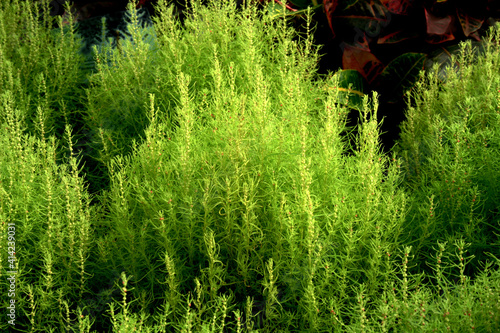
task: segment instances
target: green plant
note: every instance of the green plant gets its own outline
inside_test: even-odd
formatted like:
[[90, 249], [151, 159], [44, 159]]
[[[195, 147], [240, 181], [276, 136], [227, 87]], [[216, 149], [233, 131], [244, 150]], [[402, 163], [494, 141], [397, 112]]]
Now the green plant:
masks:
[[490, 31], [488, 53], [474, 64], [472, 51], [470, 43], [462, 44], [458, 58], [453, 60], [463, 65], [458, 72], [450, 68], [447, 72], [448, 79], [445, 84], [440, 84], [438, 68], [431, 74], [423, 76], [412, 93], [406, 121], [402, 125], [403, 129], [399, 149], [405, 161], [406, 186], [415, 193], [417, 202], [429, 202], [424, 207], [420, 204], [414, 206], [414, 212], [423, 218], [408, 224], [418, 248], [428, 248], [435, 243], [437, 235], [446, 235], [452, 239], [458, 235], [465, 235], [467, 242], [471, 243], [475, 254], [479, 255], [486, 249], [498, 253], [499, 216], [497, 180], [500, 175], [496, 166], [497, 156], [499, 120], [498, 114], [499, 86], [497, 71], [499, 62], [497, 45], [491, 42], [498, 37], [498, 28]]
[[[497, 240], [478, 248], [480, 238], [491, 237], [480, 222], [493, 217], [498, 202], [495, 164], [483, 164], [491, 173], [471, 172], [470, 184], [463, 179], [468, 191], [455, 202], [445, 200], [459, 191], [437, 193], [446, 186], [440, 180], [471, 168], [484, 155], [495, 161], [498, 97], [498, 50], [493, 42], [489, 47], [490, 57], [477, 68], [464, 65], [461, 80], [450, 74], [449, 86], [428, 87], [422, 78], [414, 97], [398, 155], [381, 152], [377, 93], [362, 98], [354, 148], [346, 137], [350, 92], [340, 89], [318, 89], [327, 85], [339, 87], [342, 74], [325, 79], [314, 72], [318, 55], [310, 34], [294, 42], [295, 31], [287, 26], [285, 18], [273, 18], [248, 5], [239, 13], [230, 1], [213, 1], [206, 7], [195, 1], [183, 28], [172, 18], [173, 7], [160, 0], [155, 27], [157, 38], [154, 72], [144, 68], [142, 61], [151, 51], [137, 36], [122, 49], [96, 54], [112, 61], [100, 62], [88, 88], [84, 120], [101, 135], [101, 142], [90, 142], [109, 176], [109, 187], [92, 198], [80, 173], [71, 124], [65, 122], [63, 141], [46, 131], [47, 108], [37, 106], [36, 113], [15, 97], [31, 98], [32, 91], [6, 90], [0, 102], [0, 161], [0, 257], [2, 290], [12, 290], [11, 270], [16, 268], [15, 295], [1, 294], [0, 302], [6, 307], [16, 301], [16, 330], [40, 331], [159, 332], [169, 331], [202, 332], [246, 331], [251, 332], [361, 332], [475, 330], [494, 332], [500, 327], [498, 299], [500, 283]], [[131, 114], [140, 130], [121, 133], [92, 124], [92, 116], [108, 117], [114, 104], [124, 100], [135, 104]], [[486, 73], [490, 79], [480, 89], [486, 93], [472, 112], [475, 75]], [[430, 106], [436, 109], [435, 123], [444, 129], [441, 140], [425, 117]], [[459, 147], [455, 134], [477, 144], [487, 140], [487, 146]], [[448, 91], [459, 88], [469, 97], [462, 101]], [[58, 146], [68, 150], [67, 159], [57, 160]], [[434, 160], [446, 162], [436, 174]], [[16, 251], [12, 251], [12, 229], [14, 222]], [[1, 322], [1, 330], [14, 329], [9, 322]], [[119, 128], [129, 126], [126, 120], [110, 125]], [[37, 125], [32, 133], [27, 125], [31, 120]], [[133, 86], [132, 78], [141, 80], [142, 86]], [[454, 227], [445, 224], [454, 216]], [[142, 98], [142, 106], [132, 98]]]

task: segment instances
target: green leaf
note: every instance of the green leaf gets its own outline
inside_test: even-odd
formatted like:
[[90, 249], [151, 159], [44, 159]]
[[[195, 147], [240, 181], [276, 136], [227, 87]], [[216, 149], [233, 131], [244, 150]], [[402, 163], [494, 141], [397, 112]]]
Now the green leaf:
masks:
[[378, 84], [386, 98], [388, 98], [388, 102], [396, 102], [403, 96], [405, 92], [413, 86], [417, 80], [420, 72], [423, 68], [424, 63], [426, 58], [426, 54], [418, 53], [405, 53], [392, 60], [385, 68], [380, 75]]
[[362, 75], [356, 70], [350, 69], [345, 70], [341, 70], [335, 73], [333, 77], [338, 77], [338, 83], [336, 87], [331, 84], [327, 84], [325, 89], [332, 90], [336, 90], [338, 93], [338, 103], [343, 104], [347, 104], [347, 106], [353, 109], [360, 111], [363, 109], [363, 102], [365, 81]]
[[295, 8], [302, 9], [306, 9], [307, 7], [312, 5], [312, 1], [310, 0], [290, 0], [290, 1], [294, 6]]
[[[274, 19], [277, 18], [282, 17], [283, 15], [283, 7], [285, 6], [280, 5], [277, 3], [273, 1], [268, 3], [268, 12], [270, 17]], [[289, 9], [285, 9], [285, 15], [289, 15], [287, 14], [292, 13], [294, 12], [287, 10]]]
[[[453, 66], [457, 70], [461, 67], [458, 61], [462, 48], [461, 44], [453, 44], [445, 47], [443, 46], [428, 55], [428, 59], [424, 62], [424, 68], [427, 72], [431, 70], [436, 62], [438, 65], [438, 76], [441, 81], [445, 83], [447, 76], [448, 67]], [[479, 41], [470, 41], [473, 51], [475, 58], [485, 51], [485, 46], [483, 42]], [[453, 54], [455, 57], [455, 63], [451, 65], [451, 58]]]

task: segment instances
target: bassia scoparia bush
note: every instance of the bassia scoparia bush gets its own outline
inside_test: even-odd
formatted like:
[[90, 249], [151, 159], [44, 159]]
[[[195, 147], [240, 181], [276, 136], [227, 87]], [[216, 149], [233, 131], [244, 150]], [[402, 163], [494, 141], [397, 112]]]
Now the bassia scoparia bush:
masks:
[[[110, 188], [99, 193], [93, 206], [81, 175], [69, 119], [57, 124], [65, 131], [59, 139], [47, 126], [50, 108], [45, 104], [30, 105], [33, 91], [6, 87], [0, 106], [2, 148], [0, 152], [0, 242], [3, 251], [8, 245], [7, 223], [16, 223], [16, 279], [17, 329], [36, 331], [59, 330], [87, 332], [244, 331], [351, 332], [498, 330], [500, 281], [495, 241], [482, 249], [496, 255], [479, 271], [472, 255], [479, 257], [477, 240], [487, 236], [481, 218], [495, 209], [494, 174], [486, 176], [465, 167], [471, 157], [454, 145], [454, 134], [496, 130], [489, 122], [467, 130], [470, 120], [487, 116], [470, 112], [467, 123], [454, 124], [462, 118], [443, 113], [439, 120], [445, 134], [439, 157], [448, 159], [440, 173], [432, 173], [432, 153], [438, 148], [429, 145], [428, 132], [406, 129], [404, 133], [416, 133], [413, 141], [402, 138], [401, 152], [389, 156], [380, 151], [377, 94], [365, 99], [352, 149], [345, 135], [349, 108], [339, 100], [339, 89], [321, 89], [323, 85], [337, 86], [339, 77], [316, 77], [317, 50], [309, 36], [296, 36], [283, 19], [270, 17], [248, 5], [237, 13], [231, 1], [212, 1], [207, 8], [194, 0], [184, 27], [178, 25], [165, 1], [158, 1], [159, 18], [155, 19], [156, 51], [136, 37], [119, 49], [106, 48], [95, 53], [96, 71], [89, 78], [90, 86], [83, 92], [83, 119], [96, 136], [88, 143], [110, 178]], [[461, 197], [469, 206], [445, 200], [458, 192], [458, 176], [448, 180], [457, 187], [452, 194], [435, 185], [441, 177], [459, 175], [461, 171], [471, 172], [473, 183]], [[0, 254], [3, 276], [11, 259], [5, 250]], [[2, 53], [6, 78], [16, 72]], [[483, 154], [492, 154], [494, 139], [490, 138]], [[4, 293], [0, 300], [5, 307], [12, 299]], [[63, 105], [71, 97], [51, 96]], [[57, 149], [68, 152], [65, 159], [57, 158]], [[6, 279], [1, 279], [2, 291], [11, 287]], [[422, 142], [420, 151], [413, 150], [412, 142]], [[66, 37], [54, 41], [56, 50]], [[1, 329], [13, 328], [2, 320]], [[445, 105], [433, 99], [426, 104]]]
[[452, 243], [456, 238], [463, 238], [472, 245], [470, 249], [476, 257], [469, 273], [475, 273], [488, 252], [498, 255], [500, 248], [499, 236], [500, 232], [500, 186], [498, 181], [500, 177], [500, 155], [497, 151], [500, 147], [500, 91], [498, 29], [491, 29], [486, 52], [482, 57], [475, 57], [470, 43], [464, 43], [459, 57], [453, 58], [452, 63], [460, 64], [459, 69], [448, 69], [446, 83], [439, 84], [438, 72], [424, 76], [412, 93], [412, 106], [408, 109], [407, 120], [403, 125], [399, 150], [404, 159], [404, 166], [406, 177], [405, 186], [414, 193], [414, 201], [411, 216], [416, 218], [407, 224], [407, 229], [412, 235], [413, 242], [425, 258], [438, 239], [445, 239]]

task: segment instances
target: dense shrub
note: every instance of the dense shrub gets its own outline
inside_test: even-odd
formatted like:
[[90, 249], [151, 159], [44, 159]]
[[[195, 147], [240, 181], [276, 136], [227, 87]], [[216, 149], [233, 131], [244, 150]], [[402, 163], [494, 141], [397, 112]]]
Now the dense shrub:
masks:
[[[52, 87], [68, 74], [83, 75], [76, 36], [64, 28], [57, 39], [38, 27], [30, 38], [48, 42], [36, 52], [54, 54], [54, 63], [29, 50], [37, 63], [29, 66], [18, 61], [8, 26], [0, 24], [0, 74], [4, 77], [0, 108], [0, 199], [1, 289], [16, 291], [0, 295], [2, 307], [15, 303], [15, 327], [3, 320], [0, 327], [5, 330], [105, 332], [224, 331], [446, 331], [496, 331], [500, 326], [499, 290], [497, 155], [498, 141], [498, 49], [493, 44], [486, 62], [465, 68], [461, 78], [450, 76], [444, 88], [422, 81], [412, 97], [398, 152], [389, 155], [380, 151], [377, 94], [364, 98], [353, 149], [346, 137], [349, 108], [337, 89], [321, 89], [338, 85], [339, 75], [324, 77], [314, 74], [318, 56], [310, 35], [291, 41], [294, 34], [283, 19], [262, 15], [252, 5], [237, 14], [231, 1], [212, 1], [207, 8], [195, 1], [183, 29], [173, 20], [172, 9], [160, 0], [153, 44], [145, 42], [145, 35], [131, 12], [131, 38], [116, 49], [105, 43], [95, 52], [96, 72], [89, 76], [89, 86], [77, 92], [82, 133], [73, 134], [75, 127], [65, 108], [75, 98], [72, 94], [39, 93], [42, 86]], [[109, 179], [109, 186], [90, 196], [74, 142], [84, 146]], [[0, 16], [18, 15], [25, 24], [31, 23], [27, 2], [1, 5]], [[484, 97], [473, 98], [475, 73], [486, 73], [488, 79], [480, 89]], [[46, 73], [36, 85], [20, 84], [26, 75], [35, 75], [34, 70]], [[62, 92], [80, 85], [82, 81], [70, 79]], [[62, 45], [76, 45], [63, 53]], [[463, 96], [450, 93], [459, 87]]]

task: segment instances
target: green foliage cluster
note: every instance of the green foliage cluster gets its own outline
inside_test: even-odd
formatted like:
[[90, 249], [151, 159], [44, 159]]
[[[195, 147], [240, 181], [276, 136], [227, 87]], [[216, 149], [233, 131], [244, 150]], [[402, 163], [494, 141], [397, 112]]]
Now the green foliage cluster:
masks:
[[[424, 224], [409, 223], [407, 226], [419, 248], [424, 249], [423, 253], [428, 252], [439, 238], [461, 235], [474, 246], [470, 249], [477, 259], [484, 259], [484, 253], [490, 251], [499, 252], [500, 188], [498, 181], [500, 174], [498, 149], [500, 145], [500, 79], [498, 72], [500, 57], [497, 43], [492, 42], [498, 39], [498, 27], [490, 34], [484, 57], [475, 57], [470, 41], [462, 44], [458, 57], [452, 57], [452, 63], [462, 64], [460, 70], [448, 69], [445, 84], [440, 81], [440, 69], [436, 64], [432, 73], [428, 75], [422, 75], [416, 86], [409, 94], [407, 120], [403, 123], [399, 149], [400, 154], [403, 158], [405, 184], [414, 193], [415, 205], [411, 214], [428, 221]], [[427, 208], [421, 204], [427, 201]]]
[[[450, 75], [445, 86], [438, 86], [435, 77], [424, 77], [414, 92], [398, 150], [389, 156], [380, 150], [377, 96], [365, 97], [356, 133], [347, 128], [349, 97], [340, 90], [322, 88], [339, 85], [339, 76], [318, 77], [314, 71], [319, 56], [310, 35], [293, 40], [294, 34], [283, 18], [271, 18], [250, 5], [237, 12], [232, 1], [211, 1], [206, 8], [195, 0], [183, 28], [172, 18], [173, 7], [159, 0], [155, 25], [156, 41], [147, 41], [130, 4], [130, 38], [114, 49], [109, 43], [93, 50], [97, 70], [88, 76], [89, 85], [81, 85], [83, 57], [77, 56], [81, 45], [71, 25], [56, 35], [49, 33], [50, 17], [35, 25], [30, 2], [14, 1], [0, 5], [0, 222], [0, 290], [12, 288], [9, 271], [17, 270], [14, 297], [1, 293], [0, 302], [5, 309], [15, 299], [16, 327], [2, 320], [0, 328], [23, 331], [202, 332], [309, 332], [472, 331], [496, 332], [500, 327], [500, 281], [498, 241], [498, 152], [500, 96], [499, 49], [493, 43], [483, 63], [463, 67], [462, 77]], [[94, 194], [88, 187], [99, 179], [110, 183]], [[22, 46], [11, 36], [29, 26]], [[8, 231], [15, 224], [15, 252]], [[475, 75], [488, 73], [478, 88]], [[92, 160], [96, 169], [85, 168], [82, 162]], [[356, 147], [350, 147], [348, 136], [352, 136]]]

